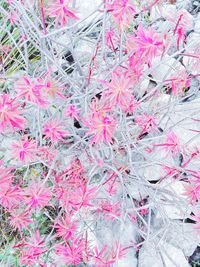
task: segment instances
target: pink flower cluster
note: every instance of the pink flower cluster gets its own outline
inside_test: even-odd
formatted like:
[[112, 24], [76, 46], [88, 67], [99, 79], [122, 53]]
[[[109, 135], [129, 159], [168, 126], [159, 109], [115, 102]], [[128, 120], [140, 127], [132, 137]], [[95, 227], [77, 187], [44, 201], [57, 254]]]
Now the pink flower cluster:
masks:
[[[180, 8], [172, 15], [165, 13], [162, 9], [163, 1], [102, 0], [96, 11], [92, 15], [98, 14], [98, 21], [90, 21], [86, 28], [87, 17], [80, 22], [78, 13], [82, 9], [76, 6], [76, 0], [32, 1], [30, 11], [26, 1], [9, 1], [1, 8], [6, 10], [1, 15], [9, 26], [0, 44], [0, 60], [4, 76], [0, 82], [1, 89], [0, 98], [0, 208], [2, 225], [5, 224], [10, 236], [6, 241], [12, 249], [12, 256], [19, 266], [36, 266], [47, 267], [80, 266], [110, 267], [126, 259], [131, 253], [135, 256], [148, 244], [155, 242], [162, 232], [156, 233], [157, 226], [174, 221], [166, 215], [165, 205], [174, 205], [195, 222], [197, 233], [200, 228], [200, 213], [199, 209], [200, 193], [199, 149], [198, 142], [191, 146], [199, 137], [199, 119], [193, 119], [199, 113], [191, 105], [183, 116], [180, 111], [185, 103], [199, 94], [191, 88], [195, 80], [200, 81], [196, 68], [199, 64], [198, 49], [193, 51], [194, 62], [187, 67], [184, 58], [192, 55], [186, 49], [187, 40], [192, 24], [186, 11]], [[171, 190], [169, 184], [180, 181], [184, 186], [184, 192], [179, 196]], [[152, 18], [157, 10], [163, 15], [158, 19]], [[185, 131], [195, 135], [187, 139]], [[190, 214], [185, 211], [187, 204], [191, 210]], [[164, 234], [169, 227], [164, 224]], [[35, 64], [32, 58], [36, 52]], [[13, 76], [14, 68], [19, 68]], [[8, 36], [11, 43], [5, 41]], [[159, 216], [163, 216], [161, 224]], [[163, 21], [168, 23], [161, 26]]]

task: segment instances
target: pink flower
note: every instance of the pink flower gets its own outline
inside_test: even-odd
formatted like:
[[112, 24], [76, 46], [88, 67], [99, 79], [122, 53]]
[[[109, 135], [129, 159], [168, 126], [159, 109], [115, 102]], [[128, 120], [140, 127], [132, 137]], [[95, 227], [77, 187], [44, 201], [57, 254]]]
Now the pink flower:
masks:
[[8, 94], [5, 94], [0, 96], [0, 131], [2, 131], [6, 128], [8, 127], [12, 129], [13, 131], [16, 127], [17, 128], [22, 130], [24, 128], [24, 124], [26, 123], [25, 117], [24, 119], [21, 115], [21, 112], [18, 110], [19, 106], [15, 101], [14, 99], [12, 100]]
[[34, 181], [26, 188], [24, 193], [26, 197], [26, 203], [31, 209], [42, 208], [48, 204], [52, 196], [52, 193], [50, 189], [41, 184], [41, 182], [36, 182]]
[[0, 204], [4, 207], [9, 209], [10, 210], [19, 205], [23, 199], [23, 196], [21, 191], [19, 187], [20, 186], [13, 186], [9, 184], [5, 184], [1, 187], [0, 188]]
[[88, 134], [92, 134], [93, 136], [91, 143], [99, 144], [105, 141], [107, 143], [113, 143], [113, 140], [112, 140], [116, 127], [116, 120], [110, 115], [102, 115], [97, 113], [93, 115], [93, 116], [90, 120], [85, 122], [86, 125], [89, 129]]
[[56, 99], [54, 98], [59, 97], [61, 99], [65, 99], [65, 97], [62, 92], [63, 89], [64, 91], [64, 86], [62, 86], [57, 82], [59, 81], [57, 81], [51, 77], [52, 71], [50, 68], [49, 71], [46, 73], [45, 78], [46, 81], [44, 85], [44, 89], [46, 92], [47, 96], [48, 96], [53, 99]]
[[52, 120], [46, 123], [45, 124], [43, 128], [43, 133], [45, 134], [45, 138], [49, 138], [51, 141], [52, 142], [56, 142], [62, 139], [68, 135], [68, 131], [66, 131], [64, 126], [63, 125], [60, 121], [55, 119], [54, 121], [52, 118]]
[[76, 237], [78, 238], [73, 239], [71, 243], [70, 244], [67, 242], [63, 245], [59, 244], [55, 246], [56, 253], [59, 257], [59, 264], [62, 265], [62, 264], [69, 265], [74, 265], [76, 266], [82, 262], [84, 252], [85, 248], [84, 242], [82, 238], [80, 237]]
[[[105, 99], [106, 103], [107, 101], [109, 106], [110, 104], [111, 109], [113, 109], [117, 106], [118, 106], [125, 112], [129, 112], [129, 111], [133, 112], [137, 105], [132, 94], [132, 85], [131, 78], [123, 73], [113, 72], [112, 75], [111, 81], [110, 83], [103, 81], [104, 84], [108, 86], [108, 89], [104, 91], [102, 95]], [[134, 106], [132, 108], [131, 104], [132, 105]]]
[[13, 186], [13, 182], [14, 176], [12, 172], [12, 168], [5, 168], [2, 166], [0, 166], [0, 204], [5, 208], [6, 208], [10, 210], [15, 207], [19, 205], [23, 199], [23, 196], [21, 191], [18, 185]]
[[97, 195], [96, 190], [97, 192], [97, 187], [93, 187], [89, 188], [84, 185], [81, 185], [81, 186], [77, 188], [77, 193], [76, 197], [72, 198], [72, 201], [75, 208], [78, 209], [82, 207], [86, 207], [88, 206], [90, 207], [94, 205], [90, 202], [95, 199]]
[[57, 83], [53, 81], [49, 81], [46, 83], [46, 87], [47, 95], [48, 95], [53, 98], [55, 98], [57, 96], [63, 99], [64, 99], [64, 94], [63, 96], [62, 92], [59, 92], [62, 90], [62, 86], [61, 88], [60, 86], [56, 84]]
[[39, 232], [37, 229], [36, 233], [32, 233], [30, 237], [24, 242], [24, 245], [21, 256], [20, 257], [20, 264], [23, 266], [36, 266], [40, 261], [39, 257], [41, 257], [39, 256], [47, 251], [47, 250], [45, 247], [45, 245], [44, 238], [41, 237]]
[[12, 184], [12, 180], [14, 177], [13, 173], [12, 172], [13, 169], [11, 168], [6, 168], [2, 166], [0, 166], [0, 189], [3, 186], [9, 184], [7, 185], [11, 185]]
[[96, 245], [93, 252], [93, 260], [95, 265], [93, 266], [98, 267], [109, 267], [114, 265], [117, 261], [118, 260], [123, 258], [126, 254], [125, 249], [123, 249], [121, 245], [116, 242], [117, 243], [111, 246], [113, 247], [109, 248], [108, 245], [104, 245], [100, 251]]
[[27, 239], [24, 244], [26, 248], [28, 248], [30, 252], [33, 251], [35, 252], [31, 254], [35, 254], [39, 255], [45, 252], [44, 245], [44, 237], [43, 239], [40, 235], [39, 229], [38, 231], [37, 229], [35, 233], [31, 233], [33, 234], [28, 238]]
[[15, 89], [19, 98], [24, 98], [26, 102], [27, 101], [31, 102], [32, 104], [36, 104], [40, 106], [41, 107], [45, 107], [47, 104], [45, 92], [45, 85], [40, 83], [42, 82], [38, 79], [32, 79], [28, 77], [22, 77], [17, 81], [16, 81], [14, 85], [14, 89]]
[[181, 150], [181, 148], [179, 140], [176, 134], [172, 131], [166, 134], [166, 140], [164, 144], [157, 144], [154, 146], [163, 147], [166, 152], [168, 153], [172, 153], [172, 155], [175, 155], [180, 154]]
[[128, 49], [134, 53], [138, 54], [138, 57], [139, 55], [143, 61], [144, 59], [146, 63], [151, 64], [153, 58], [161, 54], [163, 47], [163, 43], [161, 38], [153, 29], [153, 28], [144, 29], [142, 25], [140, 24], [137, 30], [136, 36], [133, 36], [133, 35], [129, 37], [127, 45]]
[[195, 204], [196, 202], [200, 200], [200, 184], [198, 185], [193, 184], [195, 183], [191, 183], [189, 184], [184, 186], [186, 191], [186, 192], [182, 194], [186, 196], [189, 198], [189, 199], [191, 203], [191, 204]]
[[52, 18], [55, 18], [55, 24], [57, 28], [58, 24], [62, 25], [60, 26], [62, 27], [66, 25], [68, 23], [69, 19], [69, 18], [74, 19], [78, 19], [78, 18], [75, 14], [73, 10], [68, 7], [69, 1], [70, 0], [56, 0], [51, 4], [49, 4], [47, 11], [48, 16]]
[[[92, 117], [99, 116], [106, 116], [107, 113], [111, 111], [111, 107], [110, 106], [106, 101], [102, 101], [101, 99], [99, 100], [95, 97], [92, 101], [90, 109], [90, 112]], [[104, 84], [104, 81], [103, 82]]]
[[105, 245], [99, 250], [100, 249], [96, 246], [95, 246], [93, 254], [94, 254], [93, 256], [93, 260], [95, 264], [95, 266], [100, 267], [100, 266], [104, 267], [108, 267], [115, 262], [111, 261], [109, 261], [108, 258], [109, 257], [108, 253], [108, 249], [107, 245]]
[[24, 138], [23, 138], [17, 142], [12, 144], [12, 147], [11, 145], [13, 156], [14, 158], [23, 162], [30, 162], [35, 160], [37, 149], [37, 145], [35, 141], [34, 140], [30, 140], [26, 137]]
[[58, 220], [55, 227], [56, 229], [56, 236], [61, 237], [65, 240], [66, 240], [70, 239], [73, 235], [75, 231], [77, 228], [76, 222], [72, 221], [71, 220], [66, 214], [65, 217], [60, 220]]
[[165, 145], [166, 150], [172, 152], [170, 153], [177, 155], [175, 154], [180, 154], [180, 145], [179, 140], [176, 134], [172, 131], [166, 135], [166, 147]]
[[93, 206], [94, 205], [93, 201], [96, 199], [97, 195], [97, 187], [87, 188], [86, 184], [82, 181], [78, 182], [75, 184], [71, 184], [71, 183], [70, 179], [69, 181], [61, 180], [59, 178], [58, 183], [56, 190], [57, 199], [60, 201], [60, 206], [62, 206], [67, 212], [68, 213], [72, 214], [76, 211], [80, 210], [81, 208], [86, 209]]
[[143, 73], [144, 65], [144, 60], [137, 54], [132, 54], [129, 58], [127, 73], [127, 74], [131, 79], [133, 86], [138, 82]]
[[134, 15], [135, 15], [136, 11], [133, 5], [129, 3], [129, 0], [114, 0], [112, 4], [107, 4], [108, 11], [112, 13], [111, 14], [119, 26], [123, 28], [126, 27], [130, 26], [132, 20]]
[[29, 215], [28, 211], [21, 211], [21, 212], [17, 210], [12, 210], [11, 213], [10, 223], [12, 227], [16, 230], [17, 230], [17, 229], [21, 231], [23, 228], [26, 229], [28, 228], [28, 225], [33, 221], [30, 218], [30, 213]]

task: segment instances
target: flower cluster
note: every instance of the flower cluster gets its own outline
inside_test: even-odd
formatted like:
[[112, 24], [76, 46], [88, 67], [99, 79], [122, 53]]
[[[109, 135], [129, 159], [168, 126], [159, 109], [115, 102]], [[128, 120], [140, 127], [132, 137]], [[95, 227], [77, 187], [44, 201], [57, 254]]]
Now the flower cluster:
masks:
[[[41, 267], [88, 266], [102, 267], [123, 266], [130, 267], [141, 266], [146, 267], [153, 266], [150, 255], [155, 252], [155, 262], [159, 257], [163, 262], [171, 256], [170, 245], [182, 250], [188, 259], [192, 246], [183, 244], [183, 240], [188, 242], [183, 229], [188, 228], [199, 235], [200, 221], [199, 121], [199, 68], [200, 64], [199, 47], [199, 25], [190, 13], [192, 7], [184, 6], [184, 1], [91, 0], [79, 1], [66, 0], [36, 1], [10, 0], [0, 2], [0, 89], [0, 213], [1, 217], [0, 238], [0, 266]], [[177, 266], [181, 264], [172, 258], [170, 262]], [[163, 266], [160, 260], [155, 266]]]

